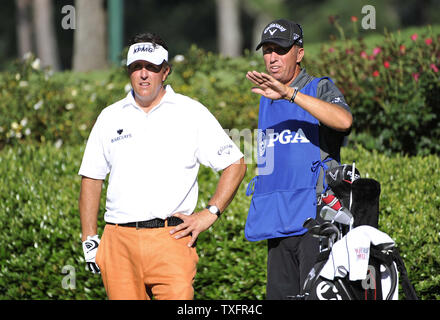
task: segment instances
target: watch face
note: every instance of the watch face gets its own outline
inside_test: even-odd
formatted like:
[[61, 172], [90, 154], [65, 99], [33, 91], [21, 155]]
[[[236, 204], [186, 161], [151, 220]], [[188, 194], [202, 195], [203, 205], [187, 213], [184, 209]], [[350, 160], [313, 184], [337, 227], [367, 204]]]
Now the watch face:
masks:
[[209, 206], [208, 209], [212, 214], [217, 214], [218, 216], [219, 212], [219, 209], [215, 206]]

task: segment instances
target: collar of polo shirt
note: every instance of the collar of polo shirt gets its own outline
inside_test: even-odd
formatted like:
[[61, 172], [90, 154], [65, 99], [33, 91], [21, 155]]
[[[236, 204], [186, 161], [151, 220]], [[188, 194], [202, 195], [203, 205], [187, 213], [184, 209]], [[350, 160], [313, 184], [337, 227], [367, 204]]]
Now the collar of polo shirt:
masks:
[[164, 61], [168, 61], [168, 52], [165, 48], [160, 45], [149, 42], [143, 42], [141, 43], [136, 43], [130, 46], [127, 55], [127, 60], [126, 65], [128, 66], [135, 61], [139, 60], [143, 60], [152, 63], [156, 65], [161, 65]]

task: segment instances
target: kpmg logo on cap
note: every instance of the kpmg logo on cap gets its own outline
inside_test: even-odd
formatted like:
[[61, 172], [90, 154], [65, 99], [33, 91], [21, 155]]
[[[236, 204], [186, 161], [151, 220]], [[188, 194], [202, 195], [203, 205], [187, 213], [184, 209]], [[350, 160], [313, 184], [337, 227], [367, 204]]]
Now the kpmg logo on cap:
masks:
[[150, 62], [154, 64], [159, 65], [163, 63], [163, 61], [168, 61], [168, 52], [165, 48], [160, 45], [149, 42], [144, 42], [142, 43], [136, 43], [130, 46], [127, 55], [127, 60], [126, 64], [127, 66], [137, 60], [144, 60]]
[[[282, 32], [286, 31], [286, 28], [281, 25], [277, 23], [272, 23], [264, 30], [264, 34], [266, 34], [268, 31], [272, 37], [278, 29], [281, 33]], [[275, 29], [272, 29], [273, 28]]]
[[154, 52], [155, 48], [150, 44], [140, 44], [142, 45], [135, 46], [133, 52], [133, 53], [142, 52], [150, 52], [150, 53]]

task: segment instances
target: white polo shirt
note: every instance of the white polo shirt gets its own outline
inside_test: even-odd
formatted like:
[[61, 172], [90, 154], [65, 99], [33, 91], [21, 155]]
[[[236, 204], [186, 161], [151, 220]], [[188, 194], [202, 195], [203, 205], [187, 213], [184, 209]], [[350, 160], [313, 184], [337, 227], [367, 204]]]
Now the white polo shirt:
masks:
[[175, 93], [168, 84], [164, 97], [159, 104], [146, 114], [135, 102], [132, 91], [123, 99], [105, 108], [100, 114], [90, 134], [78, 175], [104, 180], [109, 173], [106, 203], [105, 222], [122, 223], [149, 220], [155, 218], [165, 219], [178, 212], [189, 215], [195, 210], [198, 197], [198, 189], [197, 176], [200, 163], [217, 171], [222, 170], [243, 157], [243, 155], [208, 109], [200, 103], [188, 97]]

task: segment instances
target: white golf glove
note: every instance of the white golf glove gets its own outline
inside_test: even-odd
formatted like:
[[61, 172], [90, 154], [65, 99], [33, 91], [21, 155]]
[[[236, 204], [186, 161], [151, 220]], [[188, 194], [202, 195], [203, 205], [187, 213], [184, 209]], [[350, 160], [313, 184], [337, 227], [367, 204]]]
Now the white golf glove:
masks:
[[100, 241], [98, 234], [93, 236], [88, 236], [86, 240], [82, 242], [82, 245], [86, 262], [88, 267], [92, 273], [100, 273], [100, 270], [98, 266], [95, 261], [96, 255]]

